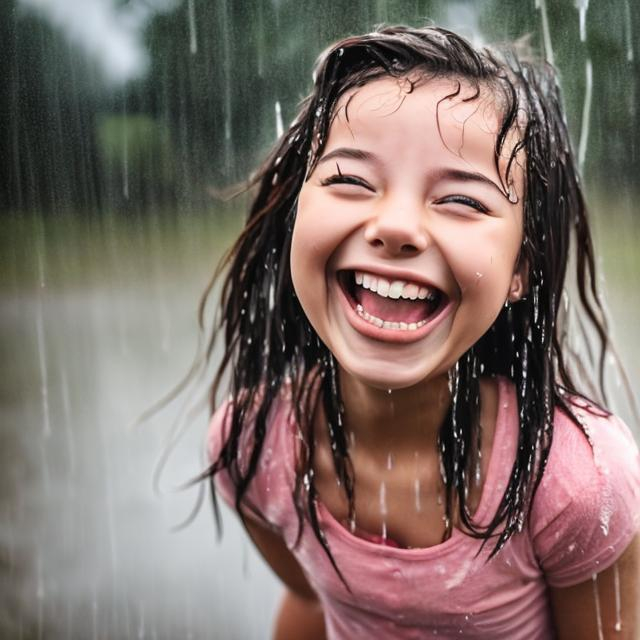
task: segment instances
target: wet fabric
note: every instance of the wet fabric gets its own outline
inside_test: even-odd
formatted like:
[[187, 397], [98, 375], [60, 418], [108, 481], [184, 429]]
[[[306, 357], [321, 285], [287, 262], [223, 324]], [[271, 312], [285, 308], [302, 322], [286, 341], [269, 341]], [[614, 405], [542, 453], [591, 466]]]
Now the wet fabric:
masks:
[[[492, 546], [489, 542], [479, 554], [480, 542], [455, 529], [449, 541], [425, 549], [407, 549], [378, 544], [350, 534], [320, 502], [317, 513], [336, 561], [352, 591], [346, 590], [307, 523], [298, 547], [293, 548], [297, 530], [297, 520], [291, 496], [294, 484], [297, 430], [285, 395], [271, 413], [262, 459], [246, 500], [265, 517], [286, 541], [324, 605], [328, 639], [385, 638], [463, 637], [518, 640], [547, 639], [554, 636], [546, 584], [561, 588], [582, 582], [615, 563], [640, 528], [640, 456], [630, 431], [619, 419], [595, 414], [585, 407], [576, 409], [594, 447], [568, 417], [557, 410], [554, 425], [554, 439], [546, 471], [535, 498], [530, 517], [520, 534], [513, 537], [496, 557], [486, 562]], [[499, 382], [499, 407], [492, 453], [476, 517], [485, 524], [495, 512], [508, 481], [517, 445], [517, 402], [513, 385], [502, 378]], [[208, 445], [210, 458], [215, 459], [225, 434], [225, 405], [212, 417]], [[215, 484], [226, 501], [233, 506], [234, 489], [227, 474], [219, 473]]]

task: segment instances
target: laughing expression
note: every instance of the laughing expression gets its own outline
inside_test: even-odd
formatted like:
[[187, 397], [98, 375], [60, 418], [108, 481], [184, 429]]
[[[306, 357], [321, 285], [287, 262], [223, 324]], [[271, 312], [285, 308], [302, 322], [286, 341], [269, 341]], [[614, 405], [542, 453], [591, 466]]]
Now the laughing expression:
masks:
[[512, 146], [507, 144], [496, 169], [495, 142], [500, 120], [489, 90], [482, 90], [476, 99], [464, 101], [475, 92], [464, 84], [456, 97], [448, 97], [458, 89], [457, 79], [429, 79], [408, 93], [402, 81], [385, 77], [345, 94], [339, 103], [323, 153], [300, 193], [291, 251], [291, 270], [295, 291], [310, 322], [346, 374], [376, 388], [405, 388], [442, 375], [490, 328], [507, 299], [517, 300], [524, 291], [518, 260], [522, 239], [522, 170], [514, 164], [510, 199], [504, 193], [506, 161]]

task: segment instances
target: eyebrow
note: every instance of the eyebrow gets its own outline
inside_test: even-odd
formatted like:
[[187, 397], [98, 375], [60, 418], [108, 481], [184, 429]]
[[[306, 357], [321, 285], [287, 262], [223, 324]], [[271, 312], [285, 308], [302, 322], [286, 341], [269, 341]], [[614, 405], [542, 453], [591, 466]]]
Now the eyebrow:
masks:
[[450, 168], [436, 172], [435, 177], [436, 181], [449, 179], [450, 180], [465, 182], [479, 182], [491, 186], [499, 191], [503, 196], [505, 195], [503, 189], [495, 182], [486, 176], [480, 173]]
[[[436, 171], [434, 176], [435, 181], [450, 180], [465, 182], [477, 182], [488, 185], [498, 190], [501, 195], [505, 195], [503, 189], [491, 179], [481, 173], [451, 168], [448, 168]], [[361, 149], [346, 147], [340, 147], [328, 153], [318, 160], [318, 165], [337, 158], [350, 159], [378, 163], [380, 162], [377, 156], [373, 153]]]
[[338, 158], [351, 159], [372, 162], [379, 162], [379, 161], [376, 155], [370, 152], [355, 148], [341, 147], [330, 152], [323, 156], [318, 160], [318, 164], [321, 164], [330, 160]]

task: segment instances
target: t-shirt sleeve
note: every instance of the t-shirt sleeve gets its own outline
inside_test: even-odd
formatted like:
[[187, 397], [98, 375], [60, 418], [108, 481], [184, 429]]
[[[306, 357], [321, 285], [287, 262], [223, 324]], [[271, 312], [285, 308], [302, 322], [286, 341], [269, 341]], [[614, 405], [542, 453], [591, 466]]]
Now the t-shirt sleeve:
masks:
[[[295, 484], [295, 459], [293, 453], [294, 432], [288, 409], [289, 405], [280, 398], [274, 404], [267, 419], [266, 433], [259, 459], [247, 489], [242, 498], [243, 516], [253, 518], [263, 524], [268, 523], [271, 527], [282, 528], [289, 520], [289, 512], [292, 502], [292, 495]], [[230, 432], [231, 423], [232, 401], [229, 400], [216, 410], [211, 419], [207, 439], [207, 452], [211, 464], [217, 460]], [[236, 488], [226, 468], [222, 469], [215, 474], [214, 482], [217, 492], [232, 509], [236, 508]], [[239, 438], [239, 464], [242, 471], [247, 469], [249, 455], [252, 449], [252, 428], [246, 428]]]
[[[212, 464], [217, 460], [229, 434], [229, 430], [231, 417], [231, 403], [228, 401], [222, 404], [214, 413], [211, 418], [207, 435], [207, 454], [209, 462]], [[215, 476], [214, 480], [216, 491], [224, 500], [230, 506], [235, 508], [235, 487], [226, 469], [222, 469]]]
[[625, 424], [614, 416], [602, 416], [585, 409], [575, 409], [589, 438], [563, 412], [557, 411], [554, 427], [554, 438], [547, 466], [532, 507], [530, 529], [534, 551], [548, 584], [554, 587], [565, 587], [577, 584], [613, 565], [629, 544], [640, 528], [640, 458], [634, 438]]

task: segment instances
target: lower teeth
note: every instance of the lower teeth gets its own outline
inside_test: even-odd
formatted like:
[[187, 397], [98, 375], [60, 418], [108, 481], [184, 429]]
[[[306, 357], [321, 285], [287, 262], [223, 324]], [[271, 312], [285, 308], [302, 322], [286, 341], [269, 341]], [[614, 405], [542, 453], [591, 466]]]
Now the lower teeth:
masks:
[[369, 314], [363, 308], [359, 303], [356, 307], [356, 311], [358, 315], [371, 324], [379, 328], [388, 329], [412, 331], [419, 329], [426, 324], [426, 320], [422, 320], [418, 322], [407, 323], [403, 322], [396, 322], [384, 321], [381, 319]]

